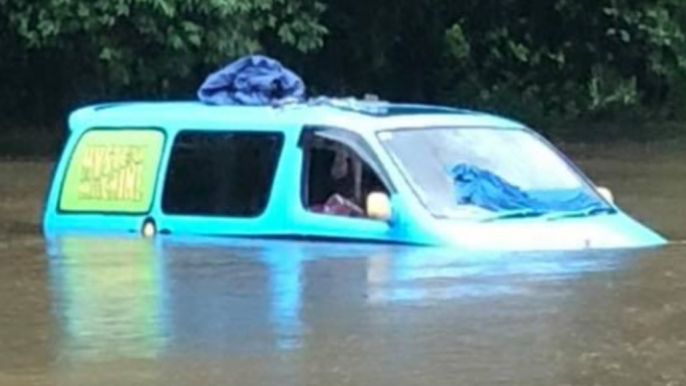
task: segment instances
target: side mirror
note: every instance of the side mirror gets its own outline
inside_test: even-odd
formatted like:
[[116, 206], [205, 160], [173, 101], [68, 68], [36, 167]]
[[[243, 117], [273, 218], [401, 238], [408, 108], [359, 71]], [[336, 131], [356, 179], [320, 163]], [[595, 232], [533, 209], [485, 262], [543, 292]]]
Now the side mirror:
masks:
[[605, 187], [597, 187], [597, 190], [600, 195], [605, 199], [611, 203], [614, 203], [614, 196], [611, 190]]
[[367, 216], [373, 219], [384, 221], [390, 221], [392, 217], [392, 207], [390, 199], [386, 193], [380, 192], [373, 192], [368, 195], [366, 200]]

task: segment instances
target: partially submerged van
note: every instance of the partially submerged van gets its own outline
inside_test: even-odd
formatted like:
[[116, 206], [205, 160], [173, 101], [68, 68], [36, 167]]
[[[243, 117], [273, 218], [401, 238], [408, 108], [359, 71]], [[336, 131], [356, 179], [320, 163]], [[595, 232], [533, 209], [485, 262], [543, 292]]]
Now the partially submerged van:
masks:
[[294, 103], [281, 106], [214, 106], [196, 102], [124, 102], [82, 107], [69, 117], [70, 134], [57, 165], [45, 204], [44, 231], [48, 234], [68, 232], [115, 232], [143, 234], [297, 238], [444, 246], [468, 250], [555, 250], [646, 247], [664, 244], [664, 238], [629, 217], [613, 203], [610, 192], [598, 188], [546, 140], [520, 123], [496, 116], [454, 108], [369, 101], [332, 100], [327, 103]]

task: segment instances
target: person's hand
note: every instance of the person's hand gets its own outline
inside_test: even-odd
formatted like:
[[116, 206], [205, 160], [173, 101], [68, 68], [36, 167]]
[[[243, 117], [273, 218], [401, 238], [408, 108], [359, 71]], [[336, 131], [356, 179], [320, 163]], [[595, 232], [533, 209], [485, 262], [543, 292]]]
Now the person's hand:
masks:
[[364, 216], [364, 211], [357, 205], [352, 201], [344, 197], [339, 194], [334, 194], [324, 203], [324, 213], [340, 215], [355, 216]]

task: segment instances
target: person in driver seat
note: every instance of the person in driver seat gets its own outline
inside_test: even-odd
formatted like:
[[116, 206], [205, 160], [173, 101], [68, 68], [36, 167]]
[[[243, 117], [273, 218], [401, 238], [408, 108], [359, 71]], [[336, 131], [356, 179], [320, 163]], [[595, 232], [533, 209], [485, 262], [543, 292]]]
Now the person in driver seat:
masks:
[[346, 149], [341, 146], [335, 144], [328, 150], [333, 150], [334, 154], [330, 169], [326, 172], [328, 175], [326, 179], [329, 183], [329, 194], [327, 199], [321, 204], [311, 206], [312, 210], [320, 213], [356, 217], [365, 217], [365, 212], [358, 203], [360, 199], [356, 193], [359, 189], [359, 182], [355, 175], [355, 160], [351, 156]]

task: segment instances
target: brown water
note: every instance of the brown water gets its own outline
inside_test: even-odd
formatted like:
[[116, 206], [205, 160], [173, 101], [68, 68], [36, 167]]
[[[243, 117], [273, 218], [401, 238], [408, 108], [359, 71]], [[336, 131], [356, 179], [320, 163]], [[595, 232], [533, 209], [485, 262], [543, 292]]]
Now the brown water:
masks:
[[686, 243], [686, 155], [677, 150], [618, 147], [610, 149], [577, 149], [573, 155], [597, 183], [613, 188], [619, 203], [631, 214], [676, 242], [656, 250], [471, 256], [432, 250], [379, 246], [341, 246], [278, 242], [160, 239], [156, 240], [64, 238], [45, 242], [38, 231], [42, 197], [49, 172], [49, 164], [0, 162], [0, 385], [531, 385], [686, 385]]

